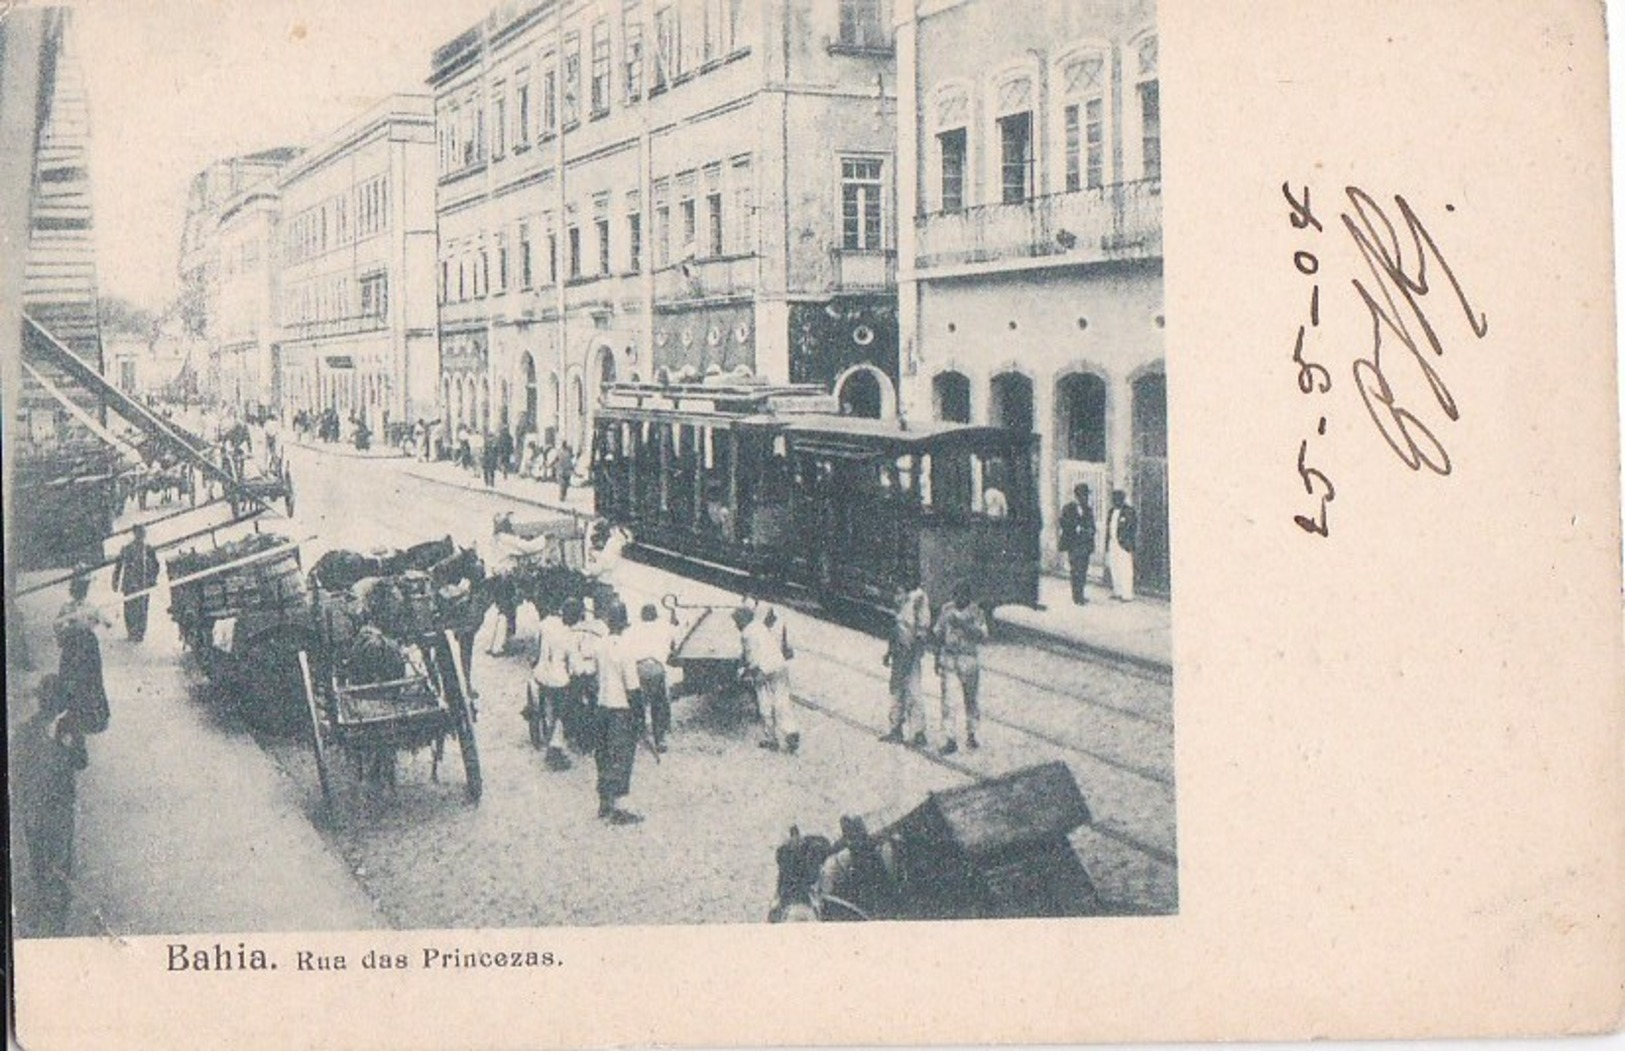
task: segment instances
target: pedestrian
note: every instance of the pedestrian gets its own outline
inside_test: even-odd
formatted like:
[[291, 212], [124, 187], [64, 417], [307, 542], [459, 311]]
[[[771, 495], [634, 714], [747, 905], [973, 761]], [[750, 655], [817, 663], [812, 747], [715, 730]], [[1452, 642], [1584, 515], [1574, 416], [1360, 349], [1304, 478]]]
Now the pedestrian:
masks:
[[595, 741], [594, 731], [590, 727], [595, 711], [598, 671], [597, 661], [599, 646], [604, 636], [596, 619], [589, 620], [586, 615], [586, 602], [580, 598], [570, 598], [563, 606], [561, 618], [571, 632], [571, 647], [566, 656], [566, 668], [570, 678], [569, 709], [566, 716], [565, 734], [568, 745], [580, 754]]
[[80, 573], [70, 582], [70, 599], [59, 612], [54, 624], [55, 638], [59, 648], [58, 678], [61, 692], [78, 730], [83, 733], [99, 733], [107, 729], [110, 721], [110, 708], [105, 685], [102, 658], [97, 628], [110, 628], [111, 624], [99, 609], [88, 603], [89, 577]]
[[531, 687], [525, 715], [532, 731], [532, 741], [539, 746], [545, 741], [544, 763], [550, 771], [563, 771], [572, 767], [566, 751], [564, 716], [568, 709], [571, 682], [568, 659], [574, 643], [572, 629], [561, 616], [559, 606], [550, 604], [539, 628], [536, 657], [532, 668]]
[[1124, 490], [1113, 490], [1112, 495], [1112, 506], [1107, 519], [1105, 545], [1106, 562], [1113, 597], [1121, 601], [1132, 601], [1134, 597], [1134, 554], [1137, 530], [1135, 509], [1128, 503]]
[[764, 722], [766, 735], [758, 744], [763, 749], [794, 754], [798, 751], [801, 739], [799, 724], [794, 713], [790, 691], [789, 659], [794, 655], [788, 643], [787, 631], [771, 608], [760, 612], [741, 605], [734, 613], [734, 621], [741, 634], [742, 678], [755, 691], [758, 710]]
[[640, 612], [640, 622], [626, 635], [628, 649], [636, 667], [641, 695], [648, 714], [650, 734], [656, 752], [665, 753], [671, 722], [671, 712], [667, 670], [673, 647], [673, 623], [660, 619], [657, 605], [645, 603]]
[[148, 622], [149, 589], [156, 585], [160, 572], [160, 564], [155, 550], [147, 544], [144, 526], [138, 524], [132, 528], [132, 540], [121, 549], [113, 567], [113, 586], [124, 597], [123, 618], [129, 640], [136, 643], [143, 642]]
[[500, 427], [495, 439], [496, 447], [495, 455], [496, 467], [501, 473], [506, 480], [512, 471], [515, 446], [512, 433], [507, 427]]
[[597, 654], [598, 675], [596, 696], [598, 737], [595, 753], [599, 818], [615, 825], [627, 825], [639, 822], [641, 817], [622, 808], [618, 802], [630, 793], [638, 736], [633, 694], [639, 690], [635, 665], [629, 657], [624, 635], [629, 622], [625, 605], [616, 600], [607, 607], [605, 621], [608, 633], [599, 643]]
[[559, 486], [559, 499], [562, 504], [567, 500], [568, 492], [575, 469], [575, 459], [573, 451], [568, 443], [563, 443], [560, 448], [557, 464], [557, 471]]
[[929, 643], [931, 624], [929, 599], [923, 587], [916, 584], [898, 586], [894, 595], [894, 622], [884, 662], [890, 669], [889, 686], [892, 702], [889, 713], [889, 731], [880, 738], [882, 742], [902, 743], [906, 740], [914, 747], [923, 749], [928, 746], [924, 706], [921, 697], [921, 665]]
[[498, 438], [502, 433], [496, 435], [488, 434], [482, 434], [480, 442], [480, 463], [483, 482], [487, 488], [494, 488], [498, 466], [501, 456], [501, 446]]
[[1080, 482], [1074, 489], [1074, 498], [1062, 508], [1059, 520], [1059, 548], [1068, 557], [1072, 597], [1076, 605], [1087, 604], [1086, 589], [1089, 564], [1094, 550], [1096, 538], [1096, 526], [1089, 486]]
[[962, 582], [956, 589], [950, 601], [939, 613], [932, 635], [937, 647], [936, 667], [941, 687], [941, 721], [945, 740], [940, 749], [943, 755], [953, 754], [959, 749], [954, 734], [959, 725], [954, 711], [962, 710], [968, 750], [980, 748], [977, 733], [979, 725], [979, 648], [989, 635], [989, 628], [982, 607], [975, 603], [970, 585]]
[[58, 675], [45, 675], [37, 689], [39, 710], [15, 730], [11, 746], [17, 814], [21, 820], [38, 909], [36, 922], [34, 913], [20, 913], [25, 937], [59, 936], [64, 932], [71, 904], [77, 772], [89, 765], [83, 734], [76, 726]]

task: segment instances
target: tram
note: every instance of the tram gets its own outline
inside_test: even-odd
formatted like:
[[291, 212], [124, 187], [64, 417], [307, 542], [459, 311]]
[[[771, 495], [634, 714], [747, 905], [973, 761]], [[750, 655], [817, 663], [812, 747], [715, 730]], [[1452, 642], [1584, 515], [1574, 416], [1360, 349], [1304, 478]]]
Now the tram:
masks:
[[918, 581], [939, 604], [963, 582], [985, 606], [1038, 603], [1040, 540], [1035, 436], [993, 427], [839, 416], [833, 397], [820, 386], [752, 384], [731, 379], [726, 383], [675, 384], [625, 383], [607, 385], [597, 414], [593, 466], [597, 513], [632, 529], [637, 546], [811, 590], [821, 601], [890, 606], [896, 587]]

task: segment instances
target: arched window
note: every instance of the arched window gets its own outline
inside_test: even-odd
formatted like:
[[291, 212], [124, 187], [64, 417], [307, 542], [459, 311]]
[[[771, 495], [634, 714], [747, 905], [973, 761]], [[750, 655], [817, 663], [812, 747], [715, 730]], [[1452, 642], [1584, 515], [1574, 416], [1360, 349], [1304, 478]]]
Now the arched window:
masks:
[[1062, 178], [1061, 190], [1069, 192], [1102, 187], [1108, 181], [1107, 164], [1108, 156], [1110, 62], [1104, 48], [1084, 47], [1061, 58], [1054, 82], [1058, 96], [1055, 111], [1058, 123], [1053, 132], [1054, 140], [1060, 147], [1059, 167]]
[[1029, 433], [1034, 430], [1033, 385], [1032, 380], [1023, 374], [1009, 372], [993, 377], [991, 384], [991, 397], [990, 420], [993, 425]]
[[1151, 373], [1139, 377], [1133, 384], [1133, 416], [1132, 429], [1134, 454], [1139, 457], [1165, 458], [1167, 454], [1166, 395], [1165, 374]]
[[998, 82], [994, 92], [997, 175], [1001, 201], [1007, 204], [1018, 203], [1029, 200], [1037, 194], [1036, 149], [1033, 113], [1035, 104], [1034, 79], [1029, 73], [1009, 75]]
[[935, 376], [932, 383], [934, 417], [940, 421], [967, 424], [971, 422], [971, 394], [969, 377], [955, 371], [946, 371]]
[[616, 369], [613, 351], [609, 347], [599, 349], [598, 358], [598, 381], [600, 386], [605, 386], [614, 383], [616, 379]]
[[970, 151], [969, 133], [970, 117], [969, 92], [962, 86], [947, 86], [938, 90], [932, 114], [934, 120], [937, 174], [933, 204], [938, 212], [955, 212], [962, 210], [970, 201]]
[[1102, 378], [1090, 373], [1064, 375], [1056, 383], [1055, 403], [1056, 411], [1056, 448], [1061, 458], [1078, 461], [1101, 463], [1106, 462], [1106, 386]]
[[524, 390], [524, 410], [521, 425], [527, 431], [535, 431], [538, 426], [538, 396], [537, 373], [534, 357], [529, 351], [522, 355], [522, 371]]
[[[1161, 180], [1159, 64], [1158, 39], [1154, 31], [1148, 31], [1131, 41], [1125, 63], [1132, 89], [1125, 86], [1125, 137], [1138, 159], [1137, 178], [1148, 180]], [[1130, 167], [1130, 174], [1136, 173], [1136, 168]]]

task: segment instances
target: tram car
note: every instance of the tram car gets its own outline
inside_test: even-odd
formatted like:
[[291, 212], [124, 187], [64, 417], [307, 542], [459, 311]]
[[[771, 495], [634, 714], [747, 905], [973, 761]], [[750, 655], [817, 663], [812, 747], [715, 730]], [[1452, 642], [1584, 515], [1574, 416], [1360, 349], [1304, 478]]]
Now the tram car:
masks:
[[935, 600], [967, 582], [983, 605], [1038, 604], [1040, 539], [1035, 436], [1015, 430], [937, 422], [922, 423], [843, 416], [822, 386], [754, 384], [731, 378], [727, 383], [675, 384], [623, 383], [607, 386], [597, 413], [593, 468], [597, 514], [630, 527], [638, 546], [809, 590], [822, 601], [889, 607], [897, 587], [919, 581]]

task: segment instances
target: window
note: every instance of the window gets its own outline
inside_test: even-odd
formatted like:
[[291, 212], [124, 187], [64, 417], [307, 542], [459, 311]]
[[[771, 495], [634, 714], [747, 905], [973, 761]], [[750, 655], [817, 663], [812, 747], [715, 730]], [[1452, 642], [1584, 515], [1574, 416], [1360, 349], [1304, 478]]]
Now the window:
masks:
[[594, 117], [600, 117], [608, 113], [610, 106], [611, 72], [611, 50], [608, 20], [600, 19], [593, 24], [591, 50], [591, 112]]
[[567, 228], [568, 262], [568, 276], [571, 281], [581, 277], [581, 240], [579, 227], [573, 225]]
[[707, 195], [707, 212], [709, 224], [708, 252], [711, 257], [718, 257], [724, 254], [723, 197], [719, 189]]
[[1007, 115], [998, 121], [1001, 156], [1001, 173], [1002, 201], [1007, 204], [1025, 201], [1032, 196], [1034, 165], [1031, 130], [1031, 111]]
[[1160, 115], [1159, 86], [1157, 81], [1153, 80], [1138, 85], [1141, 112], [1143, 177], [1148, 180], [1160, 180]]
[[558, 239], [555, 231], [551, 230], [551, 223], [549, 223], [550, 231], [548, 237], [548, 248], [549, 282], [553, 284], [558, 283], [559, 273], [559, 266]]
[[458, 256], [457, 301], [461, 302], [467, 299], [468, 264], [466, 254]]
[[940, 209], [945, 212], [957, 212], [963, 210], [965, 203], [965, 178], [967, 147], [967, 132], [963, 127], [939, 133], [938, 138], [940, 158], [941, 188]]
[[705, 0], [704, 11], [703, 61], [707, 63], [719, 58], [724, 54], [723, 34], [726, 27], [726, 0]]
[[677, 24], [678, 65], [677, 73], [680, 77], [695, 73], [703, 63], [704, 33], [704, 5], [707, 0], [678, 0], [679, 18]]
[[643, 87], [643, 26], [641, 4], [640, 0], [628, 0], [623, 11], [623, 81], [625, 88], [625, 100], [628, 105], [637, 103], [641, 98]]
[[495, 288], [497, 292], [504, 292], [508, 289], [509, 281], [509, 250], [506, 232], [497, 234], [497, 283]]
[[364, 277], [360, 280], [360, 308], [362, 317], [381, 319], [387, 317], [388, 305], [387, 274], [377, 274]]
[[544, 60], [542, 76], [539, 139], [546, 139], [554, 134], [558, 124], [558, 102], [556, 58], [550, 54]]
[[486, 126], [485, 111], [476, 101], [473, 105], [474, 127], [474, 148], [473, 161], [478, 162], [483, 162], [487, 156]]
[[1061, 72], [1061, 90], [1068, 99], [1062, 110], [1065, 190], [1071, 191], [1102, 186], [1104, 179], [1106, 60], [1102, 54], [1087, 54], [1066, 62]]
[[839, 0], [839, 41], [842, 46], [864, 48], [883, 48], [888, 46], [883, 26], [880, 0]]
[[641, 215], [638, 211], [633, 211], [628, 214], [629, 266], [629, 273], [639, 273], [643, 267], [641, 261], [643, 249]]
[[447, 303], [450, 286], [449, 281], [449, 261], [443, 258], [440, 262], [439, 295], [439, 302], [443, 304]]
[[732, 210], [734, 218], [731, 228], [732, 253], [747, 254], [755, 251], [751, 234], [754, 224], [754, 186], [751, 169], [751, 161], [749, 157], [734, 159], [730, 175], [730, 188], [733, 198]]
[[492, 157], [497, 160], [506, 155], [507, 128], [507, 111], [506, 86], [499, 82], [494, 88], [491, 108]]
[[670, 262], [670, 249], [671, 219], [669, 203], [669, 185], [664, 179], [655, 183], [652, 188], [655, 207], [654, 247], [655, 267], [666, 267]]
[[682, 245], [682, 251], [685, 258], [697, 255], [696, 237], [697, 233], [697, 220], [696, 203], [690, 190], [687, 197], [683, 198], [679, 204], [681, 221]]
[[530, 142], [531, 132], [531, 87], [529, 81], [530, 74], [528, 70], [522, 70], [518, 72], [515, 93], [513, 139], [515, 151], [526, 148]]
[[598, 245], [598, 274], [606, 276], [611, 273], [611, 249], [610, 222], [607, 216], [601, 216], [595, 222]]
[[579, 34], [572, 33], [565, 38], [563, 59], [562, 114], [563, 124], [567, 127], [578, 123], [580, 118], [581, 60]]
[[877, 159], [842, 158], [842, 247], [848, 250], [877, 250], [882, 248], [881, 192], [882, 188], [882, 162]]
[[532, 251], [530, 236], [530, 227], [528, 223], [523, 223], [519, 225], [518, 242], [518, 248], [521, 289], [532, 289], [533, 281]]
[[677, 45], [677, 35], [674, 9], [670, 0], [663, 3], [657, 1], [654, 11], [655, 52], [650, 87], [651, 94], [664, 91], [674, 71]]
[[477, 268], [474, 275], [474, 294], [476, 298], [485, 296], [490, 288], [490, 257], [489, 250], [483, 245], [478, 252], [477, 263]]

